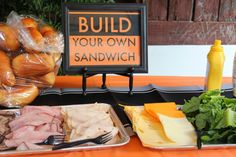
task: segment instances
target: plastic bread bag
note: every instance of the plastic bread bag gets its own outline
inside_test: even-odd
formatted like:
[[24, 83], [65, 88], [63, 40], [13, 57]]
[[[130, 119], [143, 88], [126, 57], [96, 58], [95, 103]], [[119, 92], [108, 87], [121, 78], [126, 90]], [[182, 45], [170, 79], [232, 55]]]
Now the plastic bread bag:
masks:
[[53, 86], [55, 82], [55, 78], [58, 72], [62, 59], [62, 54], [64, 50], [64, 39], [62, 33], [58, 32], [52, 27], [46, 24], [39, 19], [31, 16], [19, 16], [16, 12], [11, 12], [7, 19], [7, 23], [0, 23], [0, 105], [7, 107], [20, 107], [29, 104], [36, 98], [39, 93], [39, 91]]
[[27, 52], [31, 53], [32, 52], [37, 52], [58, 53], [63, 53], [64, 49], [64, 39], [62, 33], [58, 32], [52, 27], [46, 24], [41, 20], [35, 17], [31, 16], [27, 16], [23, 15], [19, 16], [16, 12], [12, 11], [9, 15], [7, 19], [7, 24], [11, 26], [17, 30], [19, 36], [19, 40]]
[[19, 16], [16, 12], [11, 12], [7, 19], [7, 24], [14, 28], [18, 34], [18, 40], [20, 41], [22, 49], [21, 54], [12, 59], [12, 65], [14, 74], [18, 77], [29, 79], [39, 87], [41, 88], [46, 87], [50, 87], [54, 84], [57, 73], [62, 60], [61, 55], [64, 50], [64, 39], [62, 33], [58, 32], [52, 27], [46, 24], [41, 20], [35, 17], [23, 15]]
[[37, 97], [39, 93], [39, 89], [51, 86], [54, 84], [56, 71], [55, 73], [53, 69], [57, 68], [52, 55], [44, 53], [33, 54], [25, 53], [18, 51], [12, 51], [8, 52], [6, 51], [0, 50], [0, 105], [7, 107], [21, 107], [25, 105], [29, 104]]
[[0, 49], [1, 49], [5, 51], [15, 51], [19, 50], [20, 46], [20, 44], [18, 40], [18, 35], [16, 30], [10, 26], [4, 23], [0, 23]]
[[22, 107], [31, 103], [39, 94], [39, 90], [37, 86], [31, 83], [17, 84], [16, 82], [16, 85], [12, 87], [6, 86], [1, 86], [0, 91], [0, 102], [1, 106], [8, 107]]

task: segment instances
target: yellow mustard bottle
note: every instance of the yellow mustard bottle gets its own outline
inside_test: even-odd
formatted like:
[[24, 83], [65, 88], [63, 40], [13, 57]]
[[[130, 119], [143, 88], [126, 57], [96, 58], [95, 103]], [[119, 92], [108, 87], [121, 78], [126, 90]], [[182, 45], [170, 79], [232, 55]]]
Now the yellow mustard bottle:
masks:
[[208, 62], [207, 77], [206, 90], [208, 90], [221, 89], [222, 85], [223, 70], [225, 58], [223, 46], [221, 44], [221, 40], [215, 40], [214, 45], [212, 46], [210, 51], [207, 56]]

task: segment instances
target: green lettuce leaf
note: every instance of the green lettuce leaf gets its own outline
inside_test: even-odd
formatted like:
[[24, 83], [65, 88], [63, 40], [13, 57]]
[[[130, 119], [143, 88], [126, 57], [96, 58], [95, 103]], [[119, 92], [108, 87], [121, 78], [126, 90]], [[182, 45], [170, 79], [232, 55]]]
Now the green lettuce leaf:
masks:
[[185, 100], [182, 108], [184, 113], [186, 114], [187, 118], [197, 129], [201, 131], [201, 138], [204, 143], [236, 143], [236, 99], [227, 98], [221, 95], [221, 90], [213, 90], [202, 93], [199, 97], [193, 97], [189, 100]]
[[236, 112], [234, 111], [230, 108], [229, 108], [225, 110], [223, 114], [222, 119], [216, 124], [215, 125], [214, 129], [220, 129], [230, 127], [236, 127]]

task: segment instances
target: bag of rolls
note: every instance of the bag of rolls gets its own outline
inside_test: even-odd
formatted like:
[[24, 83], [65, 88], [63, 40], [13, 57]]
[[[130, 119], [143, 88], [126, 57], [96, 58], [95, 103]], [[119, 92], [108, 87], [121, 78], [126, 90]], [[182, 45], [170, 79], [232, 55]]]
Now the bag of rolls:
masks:
[[7, 23], [0, 23], [0, 105], [7, 107], [21, 107], [31, 103], [39, 94], [42, 89], [51, 87], [54, 85], [55, 79], [62, 60], [62, 54], [64, 50], [64, 39], [62, 33], [58, 32], [52, 27], [46, 24], [41, 20], [35, 17], [22, 15], [20, 16], [15, 12], [11, 12], [7, 18]]

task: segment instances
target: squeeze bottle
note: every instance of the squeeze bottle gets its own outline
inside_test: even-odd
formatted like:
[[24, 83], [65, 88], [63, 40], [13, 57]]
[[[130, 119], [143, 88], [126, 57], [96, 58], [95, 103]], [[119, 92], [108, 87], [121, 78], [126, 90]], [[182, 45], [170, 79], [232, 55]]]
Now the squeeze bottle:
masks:
[[221, 40], [215, 40], [214, 44], [215, 45], [211, 46], [211, 49], [207, 56], [208, 62], [207, 77], [206, 90], [212, 90], [217, 89], [221, 90], [222, 82], [223, 71], [224, 61], [225, 59], [223, 46], [221, 44]]
[[235, 98], [236, 96], [236, 52], [234, 56], [233, 69], [233, 74], [232, 78], [233, 88], [233, 94]]

